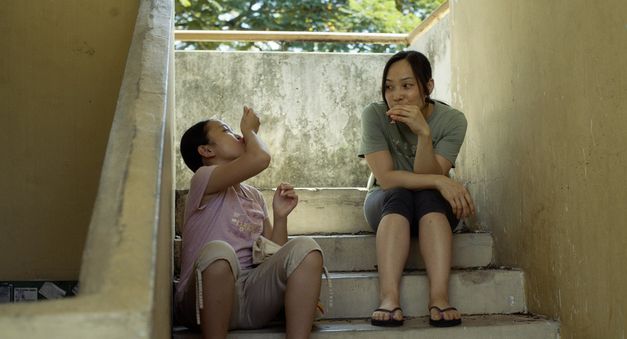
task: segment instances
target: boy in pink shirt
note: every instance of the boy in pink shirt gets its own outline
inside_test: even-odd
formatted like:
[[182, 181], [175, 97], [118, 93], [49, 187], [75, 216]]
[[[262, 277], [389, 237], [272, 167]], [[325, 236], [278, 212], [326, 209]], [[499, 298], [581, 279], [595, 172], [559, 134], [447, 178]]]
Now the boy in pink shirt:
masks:
[[[242, 136], [235, 134], [227, 124], [217, 120], [202, 121], [189, 128], [182, 137], [180, 148], [185, 163], [195, 173], [191, 180], [184, 216], [181, 274], [181, 279], [175, 294], [175, 314], [178, 321], [190, 327], [200, 326], [204, 338], [225, 338], [229, 329], [261, 328], [275, 318], [281, 309], [285, 308], [287, 338], [309, 338], [319, 295], [323, 262], [321, 248], [311, 238], [300, 237], [287, 241], [287, 216], [297, 206], [298, 198], [292, 186], [285, 183], [279, 184], [273, 199], [274, 226], [270, 223], [263, 198], [258, 190], [242, 182], [262, 172], [270, 164], [270, 155], [265, 145], [257, 135], [260, 124], [259, 119], [252, 109], [245, 106], [240, 125]], [[258, 266], [252, 264], [252, 244], [261, 235], [282, 246], [280, 250]]]

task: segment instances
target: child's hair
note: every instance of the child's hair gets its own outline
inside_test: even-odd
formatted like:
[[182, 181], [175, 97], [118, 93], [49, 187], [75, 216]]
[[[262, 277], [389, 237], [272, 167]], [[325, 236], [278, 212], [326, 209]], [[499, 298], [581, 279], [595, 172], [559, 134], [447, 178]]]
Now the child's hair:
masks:
[[203, 160], [201, 156], [198, 152], [198, 146], [209, 144], [210, 142], [208, 135], [209, 122], [213, 120], [204, 120], [195, 124], [187, 130], [186, 130], [181, 139], [180, 146], [180, 151], [184, 161], [188, 168], [195, 172], [203, 165]]
[[392, 64], [401, 60], [407, 60], [411, 67], [415, 78], [419, 84], [422, 92], [426, 94], [426, 101], [433, 104], [433, 100], [429, 96], [427, 84], [432, 77], [432, 70], [431, 65], [427, 57], [421, 53], [416, 51], [401, 51], [392, 56], [387, 62], [384, 69], [382, 83], [382, 92], [383, 100], [389, 108], [389, 106], [385, 97], [386, 83], [387, 74]]

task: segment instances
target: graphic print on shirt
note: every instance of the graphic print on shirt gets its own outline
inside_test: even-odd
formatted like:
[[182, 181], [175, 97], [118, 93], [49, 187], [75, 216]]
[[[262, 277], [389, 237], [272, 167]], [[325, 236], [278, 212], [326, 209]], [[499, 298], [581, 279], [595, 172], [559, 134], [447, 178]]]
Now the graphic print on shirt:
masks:
[[263, 229], [263, 223], [265, 216], [261, 207], [259, 204], [252, 202], [244, 202], [243, 206], [246, 210], [234, 211], [230, 222], [232, 227], [230, 229], [233, 234], [242, 239], [251, 239], [262, 233]]
[[413, 161], [416, 151], [416, 145], [409, 143], [403, 138], [403, 140], [399, 137], [392, 136], [391, 141], [393, 148], [399, 155], [403, 157], [409, 161]]

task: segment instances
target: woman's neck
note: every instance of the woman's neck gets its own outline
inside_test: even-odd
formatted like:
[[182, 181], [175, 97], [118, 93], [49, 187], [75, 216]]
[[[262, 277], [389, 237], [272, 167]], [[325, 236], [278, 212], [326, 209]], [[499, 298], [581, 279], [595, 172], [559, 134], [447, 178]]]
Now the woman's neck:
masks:
[[425, 119], [427, 121], [432, 114], [434, 109], [434, 104], [432, 103], [426, 102], [425, 105], [426, 106], [423, 110], [422, 108], [421, 110]]

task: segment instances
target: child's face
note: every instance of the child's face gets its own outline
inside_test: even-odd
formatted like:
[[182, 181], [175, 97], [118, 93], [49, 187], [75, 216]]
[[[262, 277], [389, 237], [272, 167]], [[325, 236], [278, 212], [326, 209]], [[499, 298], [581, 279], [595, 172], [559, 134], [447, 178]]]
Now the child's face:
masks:
[[213, 147], [214, 152], [216, 156], [215, 160], [224, 160], [228, 161], [236, 159], [244, 153], [245, 147], [244, 139], [233, 131], [228, 125], [220, 121], [210, 121], [209, 123], [208, 133], [210, 142]]

